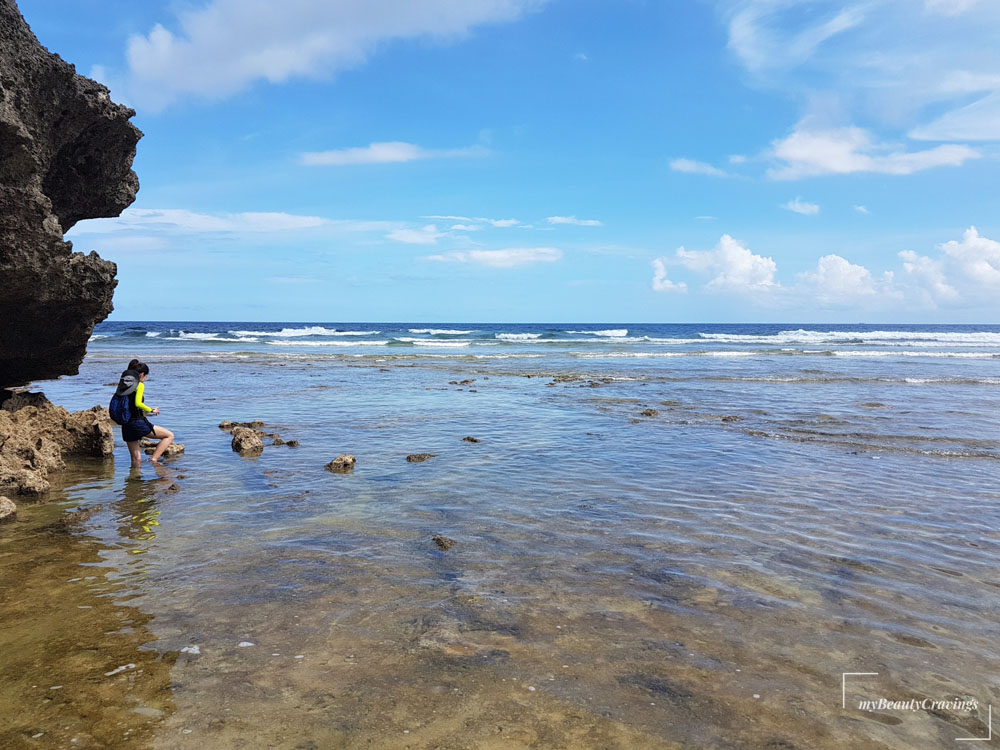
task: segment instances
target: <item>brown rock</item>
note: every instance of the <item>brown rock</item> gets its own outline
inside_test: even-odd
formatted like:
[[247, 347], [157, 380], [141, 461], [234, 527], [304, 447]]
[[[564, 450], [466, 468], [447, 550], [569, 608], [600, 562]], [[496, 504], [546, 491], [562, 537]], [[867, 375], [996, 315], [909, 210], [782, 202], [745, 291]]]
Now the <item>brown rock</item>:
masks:
[[0, 523], [11, 521], [15, 520], [17, 509], [13, 501], [6, 497], [0, 495]]
[[355, 457], [349, 454], [345, 454], [336, 458], [325, 466], [325, 470], [335, 473], [347, 473], [352, 471], [356, 463]]
[[235, 427], [239, 425], [231, 420], [224, 420], [217, 426], [221, 429], [225, 431], [231, 431]]
[[463, 443], [464, 442], [475, 443], [479, 443], [482, 441], [479, 439], [471, 436], [467, 436], [462, 438]]
[[434, 534], [432, 539], [439, 549], [446, 551], [452, 548], [457, 543], [456, 540], [449, 538], [439, 534]]
[[743, 418], [735, 415], [726, 415], [721, 418], [722, 422], [730, 423], [739, 422], [743, 421]]
[[[185, 445], [180, 443], [170, 443], [162, 455], [163, 458], [173, 458], [185, 452]], [[152, 455], [159, 444], [159, 441], [143, 438], [140, 442], [140, 446], [144, 451], [146, 455]]]
[[287, 441], [286, 445], [290, 447], [298, 447], [299, 445], [299, 441], [294, 439], [292, 440]]
[[253, 456], [260, 455], [263, 451], [263, 443], [260, 437], [254, 430], [247, 427], [238, 426], [232, 432], [233, 437], [231, 445], [233, 451], [245, 456]]
[[406, 457], [406, 461], [411, 463], [422, 462], [426, 461], [436, 456], [436, 454], [420, 453], [418, 454], [411, 454]]
[[129, 121], [135, 111], [111, 102], [107, 87], [76, 74], [74, 68], [41, 46], [21, 16], [14, 0], [0, 0], [0, 295], [0, 387], [77, 373], [94, 325], [111, 313], [116, 266], [94, 254], [72, 253], [72, 244], [63, 240], [63, 234], [82, 219], [117, 216], [134, 201], [139, 182], [131, 167], [140, 133]]
[[647, 417], [655, 417], [659, 416], [659, 412], [656, 409], [648, 408], [640, 413], [640, 416]]
[[286, 442], [279, 436], [274, 436], [272, 444], [275, 445], [284, 445]]
[[0, 395], [4, 399], [0, 405], [0, 491], [8, 491], [13, 494], [41, 494], [49, 490], [48, 475], [65, 467], [63, 456], [110, 457], [114, 452], [113, 425], [106, 409], [99, 407], [74, 413], [52, 404], [40, 393], [11, 393], [3, 390]]

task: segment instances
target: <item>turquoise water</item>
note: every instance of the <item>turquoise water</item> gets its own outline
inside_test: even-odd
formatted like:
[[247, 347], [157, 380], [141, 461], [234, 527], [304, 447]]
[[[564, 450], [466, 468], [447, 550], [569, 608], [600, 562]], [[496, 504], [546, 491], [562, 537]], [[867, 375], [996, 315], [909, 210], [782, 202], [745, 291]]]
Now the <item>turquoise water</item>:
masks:
[[[22, 506], [18, 524], [0, 529], [0, 568], [4, 579], [28, 583], [3, 589], [1, 621], [16, 646], [0, 657], [0, 714], [12, 719], [0, 737], [10, 747], [411, 747], [945, 747], [961, 736], [986, 735], [989, 701], [1000, 698], [996, 651], [1000, 326], [727, 326], [165, 323], [116, 323], [99, 326], [79, 376], [36, 385], [71, 410], [106, 402], [124, 364], [135, 355], [151, 365], [146, 394], [187, 452], [161, 469], [130, 474], [123, 444], [113, 465], [75, 465], [45, 504]], [[217, 424], [255, 419], [299, 446], [267, 445], [259, 458], [239, 457]], [[859, 699], [916, 697], [976, 699], [976, 711], [862, 711]], [[331, 475], [323, 465], [344, 452], [358, 457], [352, 474]], [[842, 672], [879, 672], [849, 685], [842, 697]], [[446, 552], [433, 543], [435, 533], [456, 541]], [[410, 453], [436, 454], [425, 463], [407, 463]]]

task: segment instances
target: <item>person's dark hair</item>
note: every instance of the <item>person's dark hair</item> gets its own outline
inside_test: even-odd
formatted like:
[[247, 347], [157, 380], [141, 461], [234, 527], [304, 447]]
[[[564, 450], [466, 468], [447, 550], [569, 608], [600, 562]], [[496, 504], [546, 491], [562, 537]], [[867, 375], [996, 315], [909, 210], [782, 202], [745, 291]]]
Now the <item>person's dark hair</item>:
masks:
[[132, 359], [128, 365], [127, 369], [132, 370], [140, 374], [140, 375], [144, 374], [149, 375], [149, 368], [146, 364], [141, 362], [137, 359]]

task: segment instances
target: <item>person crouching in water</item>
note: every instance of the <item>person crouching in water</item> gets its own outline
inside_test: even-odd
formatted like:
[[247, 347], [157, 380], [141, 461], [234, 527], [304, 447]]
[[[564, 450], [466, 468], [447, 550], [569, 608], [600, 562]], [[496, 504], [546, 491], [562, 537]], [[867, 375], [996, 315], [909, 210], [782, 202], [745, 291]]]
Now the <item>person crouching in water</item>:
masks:
[[174, 439], [174, 434], [163, 427], [151, 424], [146, 415], [151, 414], [155, 416], [159, 414], [159, 409], [147, 406], [144, 402], [144, 383], [149, 373], [148, 366], [134, 358], [123, 375], [118, 387], [119, 393], [128, 393], [131, 387], [135, 386], [132, 397], [131, 420], [122, 426], [122, 436], [129, 449], [131, 457], [131, 466], [135, 468], [141, 465], [141, 450], [139, 441], [146, 436], [160, 440], [151, 457], [151, 463], [158, 464], [160, 458]]

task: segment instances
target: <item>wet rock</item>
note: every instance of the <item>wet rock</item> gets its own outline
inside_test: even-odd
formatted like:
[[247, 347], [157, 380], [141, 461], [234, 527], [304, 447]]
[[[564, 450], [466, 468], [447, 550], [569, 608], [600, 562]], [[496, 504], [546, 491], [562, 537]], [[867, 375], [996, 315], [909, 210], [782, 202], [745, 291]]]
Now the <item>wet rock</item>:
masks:
[[416, 454], [411, 454], [406, 457], [406, 461], [411, 463], [424, 462], [436, 456], [436, 454], [420, 453]]
[[286, 442], [286, 445], [290, 447], [298, 447], [299, 445], [299, 441], [294, 439]]
[[[174, 442], [168, 446], [162, 455], [165, 458], [172, 458], [184, 453], [185, 449], [184, 444]], [[146, 455], [151, 455], [155, 452], [156, 448], [159, 444], [159, 440], [152, 440], [148, 438], [144, 438], [140, 440], [140, 448], [144, 451]]]
[[640, 416], [647, 417], [655, 417], [659, 416], [659, 412], [655, 409], [651, 408], [647, 408], [640, 413]]
[[735, 415], [726, 415], [721, 418], [721, 422], [732, 423], [739, 422], [743, 421], [743, 418]]
[[458, 382], [458, 385], [462, 386], [466, 386], [471, 385], [475, 383], [475, 379], [467, 379]]
[[356, 458], [350, 454], [345, 454], [336, 458], [326, 465], [325, 469], [333, 473], [347, 473], [353, 471], [356, 464]]
[[563, 383], [576, 382], [582, 379], [578, 376], [574, 375], [563, 375], [554, 375], [552, 382], [555, 383]]
[[77, 373], [94, 326], [111, 312], [116, 266], [95, 254], [72, 253], [72, 245], [62, 235], [82, 219], [117, 216], [134, 201], [139, 182], [131, 167], [140, 133], [129, 121], [135, 111], [112, 102], [107, 87], [76, 74], [75, 69], [40, 45], [19, 12], [14, 0], [0, 0], [0, 211], [0, 387]]
[[12, 521], [16, 518], [17, 509], [15, 503], [8, 498], [0, 495], [0, 523]]
[[463, 443], [464, 442], [475, 443], [479, 443], [482, 441], [479, 439], [471, 436], [467, 436], [462, 438]]
[[449, 550], [458, 543], [457, 541], [448, 537], [438, 534], [432, 535], [432, 540], [439, 549], [443, 551]]
[[221, 429], [225, 431], [230, 431], [238, 425], [234, 422], [230, 420], [224, 420], [217, 426]]
[[48, 401], [42, 393], [13, 393], [0, 390], [0, 492], [12, 494], [37, 495], [49, 490], [48, 475], [65, 467], [64, 456], [109, 457], [114, 452], [113, 424], [106, 409], [99, 407], [73, 413]]
[[275, 436], [273, 439], [272, 445], [284, 445], [286, 441], [285, 441], [279, 436]]
[[233, 437], [231, 445], [233, 451], [245, 456], [251, 456], [260, 455], [263, 451], [263, 443], [260, 437], [254, 430], [247, 427], [239, 426], [232, 430]]

